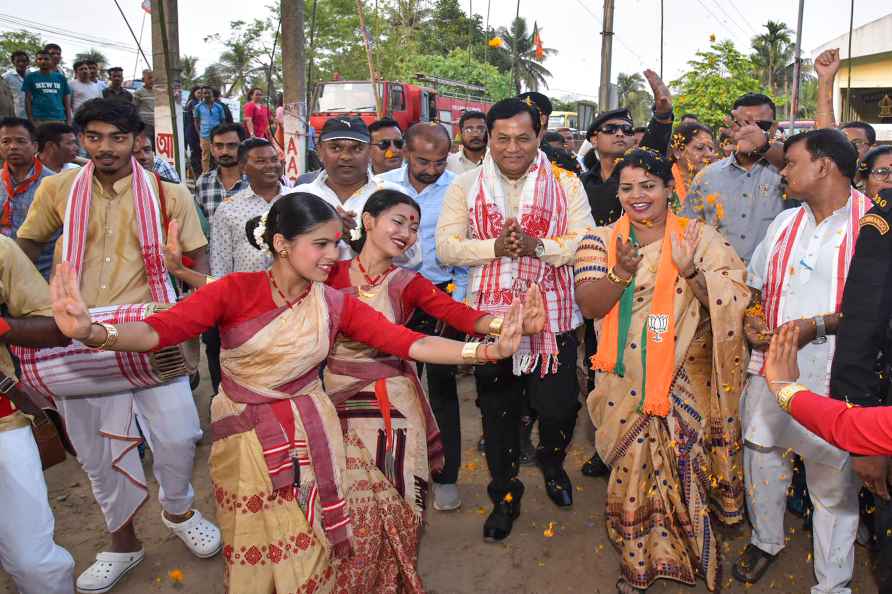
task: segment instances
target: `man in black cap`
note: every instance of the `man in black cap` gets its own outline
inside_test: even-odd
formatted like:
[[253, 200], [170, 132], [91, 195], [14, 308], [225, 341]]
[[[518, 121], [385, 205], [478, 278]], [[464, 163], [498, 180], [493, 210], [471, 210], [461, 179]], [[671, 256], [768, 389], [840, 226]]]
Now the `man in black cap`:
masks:
[[[402, 191], [398, 185], [378, 179], [369, 174], [370, 156], [370, 135], [366, 124], [358, 117], [331, 117], [324, 123], [316, 149], [325, 169], [312, 182], [299, 185], [294, 188], [294, 192], [305, 192], [317, 195], [338, 209], [347, 227], [355, 227], [369, 196], [378, 189], [390, 189]], [[415, 245], [406, 254], [412, 264], [420, 264], [420, 253]], [[340, 259], [350, 259], [354, 253], [343, 240], [340, 245]]]
[[[613, 174], [617, 160], [635, 144], [634, 128], [631, 113], [626, 107], [600, 113], [588, 128], [586, 136], [594, 147], [586, 157], [587, 170], [581, 177], [596, 225], [605, 226], [615, 222], [623, 213], [617, 194], [619, 181]], [[640, 146], [654, 150], [662, 155], [666, 154], [671, 137], [673, 118], [672, 98], [669, 89], [653, 70], [645, 70], [644, 74], [650, 85], [654, 98], [653, 115]], [[596, 453], [583, 465], [582, 472], [588, 476], [603, 476], [609, 474], [609, 469]], [[592, 319], [585, 321], [585, 339], [586, 361], [595, 351], [596, 345]]]
[[518, 94], [518, 98], [539, 110], [540, 128], [539, 134], [540, 148], [545, 154], [549, 161], [561, 168], [578, 175], [582, 173], [581, 166], [573, 155], [566, 149], [554, 146], [545, 140], [545, 136], [548, 132], [548, 120], [553, 110], [553, 106], [549, 98], [543, 94], [533, 91]]

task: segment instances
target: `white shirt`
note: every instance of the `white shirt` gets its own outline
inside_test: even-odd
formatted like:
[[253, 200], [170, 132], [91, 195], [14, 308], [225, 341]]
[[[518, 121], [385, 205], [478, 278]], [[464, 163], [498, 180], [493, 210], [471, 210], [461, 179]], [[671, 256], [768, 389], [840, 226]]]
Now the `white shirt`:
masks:
[[72, 93], [72, 112], [76, 112], [79, 107], [84, 103], [89, 100], [102, 97], [102, 86], [97, 82], [91, 82], [83, 83], [77, 79], [71, 79], [68, 83]]
[[475, 169], [481, 165], [482, 161], [482, 156], [480, 161], [476, 162], [468, 158], [464, 153], [464, 148], [462, 147], [456, 152], [450, 153], [447, 158], [447, 170], [458, 175]]
[[[781, 212], [770, 225], [764, 238], [756, 248], [748, 268], [748, 283], [751, 287], [761, 290], [766, 279], [772, 251], [781, 231], [790, 225], [801, 209], [805, 215], [790, 254], [783, 292], [784, 296], [778, 316], [779, 325], [791, 320], [809, 318], [834, 312], [836, 308], [836, 296], [832, 294], [833, 278], [839, 249], [844, 239], [851, 210], [851, 200], [818, 225], [808, 204]], [[763, 377], [751, 375], [741, 400], [741, 418], [745, 440], [760, 446], [789, 448], [806, 457], [819, 456], [825, 463], [841, 467], [847, 457], [846, 453], [830, 445], [807, 430], [779, 408]], [[829, 369], [835, 346], [835, 336], [829, 336], [824, 344], [808, 344], [798, 351], [799, 382], [817, 394], [826, 394]]]
[[14, 96], [16, 117], [27, 119], [27, 115], [25, 105], [25, 94], [22, 90], [22, 86], [24, 79], [14, 68], [4, 74], [3, 78], [7, 83]]
[[[405, 193], [400, 185], [380, 179], [369, 172], [366, 185], [360, 188], [346, 200], [342, 201], [335, 192], [326, 182], [328, 175], [323, 169], [313, 182], [299, 185], [289, 191], [294, 192], [304, 192], [316, 195], [335, 207], [353, 213], [357, 224], [361, 224], [361, 215], [370, 195], [378, 190], [385, 189], [394, 190]], [[404, 253], [403, 258], [394, 260], [398, 265], [417, 270], [422, 265], [421, 251], [416, 243]], [[348, 244], [343, 239], [340, 243], [340, 260], [347, 260], [353, 258], [355, 254]]]
[[246, 223], [253, 218], [265, 214], [280, 196], [287, 193], [287, 189], [280, 186], [279, 192], [275, 198], [269, 202], [255, 193], [249, 184], [244, 189], [230, 197], [224, 199], [214, 212], [211, 228], [210, 249], [210, 265], [211, 275], [218, 278], [233, 272], [255, 272], [265, 270], [272, 263], [272, 256], [266, 251], [257, 250], [249, 241], [246, 234]]

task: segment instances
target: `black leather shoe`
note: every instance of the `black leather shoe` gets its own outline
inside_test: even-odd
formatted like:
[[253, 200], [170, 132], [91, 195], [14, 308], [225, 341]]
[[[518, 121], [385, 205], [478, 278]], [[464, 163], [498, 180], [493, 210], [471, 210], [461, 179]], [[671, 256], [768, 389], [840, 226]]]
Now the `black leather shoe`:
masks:
[[589, 460], [582, 465], [581, 470], [582, 474], [591, 477], [600, 477], [609, 475], [610, 471], [610, 467], [603, 462], [596, 451]]
[[568, 476], [562, 467], [544, 470], [546, 492], [551, 500], [559, 507], [568, 507], [572, 505], [572, 484]]
[[520, 516], [520, 503], [519, 498], [510, 502], [503, 500], [495, 504], [494, 508], [484, 523], [483, 532], [484, 540], [491, 543], [498, 542], [509, 536], [513, 526], [513, 522]]

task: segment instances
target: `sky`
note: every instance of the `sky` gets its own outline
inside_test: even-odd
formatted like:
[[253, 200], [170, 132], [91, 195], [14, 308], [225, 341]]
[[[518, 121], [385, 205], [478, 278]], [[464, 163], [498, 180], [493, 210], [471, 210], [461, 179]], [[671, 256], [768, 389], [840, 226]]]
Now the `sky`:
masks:
[[[750, 40], [768, 19], [782, 21], [795, 31], [798, 0], [665, 0], [663, 75], [668, 82], [679, 77], [696, 52], [709, 46], [709, 35], [733, 40], [741, 51], [749, 52]], [[559, 51], [543, 63], [553, 74], [547, 93], [556, 97], [597, 98], [600, 73], [601, 23], [603, 8], [602, 0], [520, 0], [520, 15], [539, 24], [544, 45]], [[137, 62], [136, 45], [113, 0], [51, 0], [47, 2], [22, 2], [0, 8], [0, 30], [21, 29], [22, 18], [52, 32], [35, 30], [47, 40], [59, 42], [68, 60], [77, 52], [93, 47], [101, 50], [112, 64], [123, 66], [126, 78], [132, 78]], [[660, 69], [660, 0], [616, 0], [612, 73], [613, 82], [618, 72], [639, 72], [647, 68]], [[259, 18], [258, 8], [269, 0], [179, 0], [180, 54], [199, 57], [199, 71], [214, 61], [222, 49], [219, 43], [205, 42], [204, 38], [215, 33], [226, 34], [230, 20]], [[806, 0], [803, 27], [803, 55], [811, 58], [811, 50], [848, 31], [849, 3], [841, 0]], [[508, 26], [518, 7], [515, 0], [460, 0], [466, 11], [470, 9], [486, 22], [489, 3], [489, 23], [491, 27]], [[872, 0], [855, 0], [855, 28], [890, 13], [889, 4]], [[140, 9], [141, 0], [118, 0], [137, 37], [140, 33], [144, 12]], [[146, 17], [142, 37], [144, 51], [151, 60], [150, 23]]]

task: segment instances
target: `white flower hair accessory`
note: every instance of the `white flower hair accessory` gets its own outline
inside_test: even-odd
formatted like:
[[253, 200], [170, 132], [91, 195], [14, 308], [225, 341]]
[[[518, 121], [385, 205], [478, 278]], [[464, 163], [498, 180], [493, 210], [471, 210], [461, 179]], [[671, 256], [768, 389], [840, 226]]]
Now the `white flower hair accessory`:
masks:
[[351, 241], [359, 241], [362, 236], [362, 232], [361, 227], [357, 226], [350, 229], [350, 237]]
[[259, 247], [260, 251], [271, 255], [271, 251], [265, 240], [264, 234], [266, 233], [268, 213], [262, 215], [258, 224], [253, 231], [253, 235], [255, 242]]

